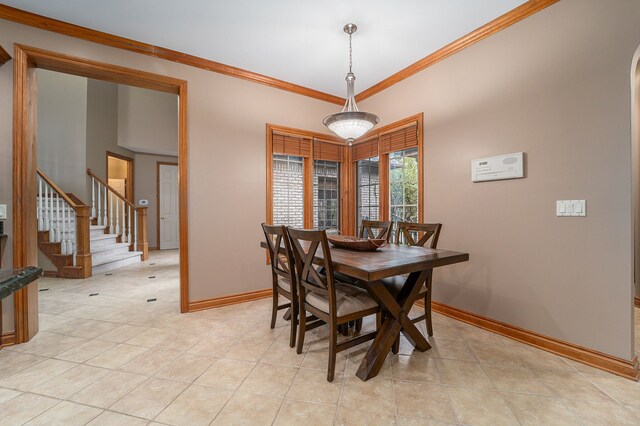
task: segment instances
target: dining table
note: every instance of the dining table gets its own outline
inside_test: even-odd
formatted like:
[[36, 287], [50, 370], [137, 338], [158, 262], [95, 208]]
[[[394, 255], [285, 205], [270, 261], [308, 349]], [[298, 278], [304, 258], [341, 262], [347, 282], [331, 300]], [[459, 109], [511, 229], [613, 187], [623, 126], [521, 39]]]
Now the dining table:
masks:
[[[330, 247], [332, 264], [335, 272], [355, 278], [358, 285], [366, 289], [371, 296], [377, 301], [385, 315], [381, 326], [377, 332], [374, 340], [356, 372], [356, 376], [365, 381], [375, 377], [379, 372], [396, 339], [402, 334], [419, 351], [427, 351], [432, 347], [408, 316], [416, 297], [434, 269], [440, 267], [468, 261], [469, 253], [447, 250], [395, 244], [388, 244], [374, 251], [361, 251], [336, 247]], [[403, 286], [397, 294], [391, 292], [383, 279], [397, 276], [405, 277]], [[323, 264], [323, 254], [320, 248], [314, 259], [314, 263]], [[266, 242], [262, 242], [261, 247], [266, 248]], [[307, 249], [303, 243], [303, 249]]]

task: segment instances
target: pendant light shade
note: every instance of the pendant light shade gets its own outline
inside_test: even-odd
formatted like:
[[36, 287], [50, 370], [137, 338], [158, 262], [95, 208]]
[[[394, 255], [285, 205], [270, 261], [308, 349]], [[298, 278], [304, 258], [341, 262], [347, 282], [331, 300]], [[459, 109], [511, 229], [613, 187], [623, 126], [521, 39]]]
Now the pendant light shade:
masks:
[[324, 125], [340, 137], [347, 140], [351, 144], [353, 140], [362, 136], [372, 129], [379, 122], [379, 118], [375, 114], [359, 111], [356, 104], [354, 86], [355, 80], [355, 76], [352, 72], [351, 36], [357, 29], [356, 24], [346, 24], [343, 30], [349, 35], [349, 71], [346, 77], [347, 85], [347, 99], [344, 107], [341, 112], [330, 115], [323, 120]]

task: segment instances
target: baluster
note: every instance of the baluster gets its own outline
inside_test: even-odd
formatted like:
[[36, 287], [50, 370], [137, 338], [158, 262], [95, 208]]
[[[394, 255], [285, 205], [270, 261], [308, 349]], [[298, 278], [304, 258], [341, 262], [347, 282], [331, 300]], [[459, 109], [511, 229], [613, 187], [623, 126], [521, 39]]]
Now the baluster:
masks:
[[[113, 233], [113, 193], [109, 191], [109, 223], [110, 233]], [[108, 191], [107, 187], [104, 191]]]
[[[107, 189], [108, 188], [104, 187], [104, 195], [103, 214], [103, 221], [102, 225], [104, 226], [108, 226], [108, 214], [107, 193]], [[99, 183], [99, 187], [104, 186]]]
[[67, 205], [68, 222], [67, 223], [67, 254], [72, 255], [73, 253], [73, 239], [71, 235], [72, 231], [75, 235], [75, 224], [73, 220], [72, 221], [74, 212], [70, 205]]
[[66, 204], [67, 203], [63, 202], [62, 207], [62, 216], [61, 231], [60, 235], [61, 249], [61, 254], [65, 255], [66, 253], [67, 255], [67, 251], [66, 234], [65, 236], [66, 230], [65, 218], [66, 210]]
[[91, 219], [96, 218], [96, 214], [95, 197], [95, 179], [96, 178], [92, 177], [91, 192]]
[[138, 221], [137, 212], [134, 208], [134, 246], [133, 250], [136, 251], [138, 250], [137, 244], [138, 232], [138, 227], [137, 223]]
[[119, 205], [120, 201], [119, 196], [118, 198], [116, 194], [115, 202], [116, 206], [115, 213], [115, 233], [116, 235], [120, 235], [119, 218]]
[[54, 212], [53, 208], [54, 202], [54, 197], [53, 188], [50, 188], [50, 192], [49, 196], [50, 200], [49, 205], [49, 242], [55, 242], [55, 235]]
[[74, 236], [72, 240], [73, 265], [76, 266], [77, 248], [78, 225], [78, 223], [77, 218], [75, 212], [75, 211], [71, 214], [73, 214], [74, 222]]
[[42, 198], [43, 194], [42, 185], [42, 179], [39, 175], [38, 178], [38, 204], [37, 211], [38, 227], [38, 231], [42, 231], [44, 228], [44, 223], [42, 207]]
[[131, 231], [131, 207], [132, 206], [128, 205], [128, 216], [127, 214], [128, 224], [127, 229], [128, 231], [127, 240], [126, 242], [130, 244], [131, 244], [132, 240]]
[[49, 231], [50, 227], [49, 219], [48, 198], [48, 185], [45, 181], [44, 184], [44, 197], [43, 201], [44, 219], [44, 226], [43, 230], [45, 231]]
[[97, 199], [97, 214], [98, 216], [97, 221], [97, 225], [102, 225], [104, 224], [102, 215], [101, 204], [101, 194], [100, 183], [98, 182], [97, 181], [96, 186], [98, 194]]
[[60, 223], [60, 200], [59, 196], [56, 191], [56, 201], [55, 205], [56, 215], [55, 238], [55, 242], [60, 242], [61, 240]]

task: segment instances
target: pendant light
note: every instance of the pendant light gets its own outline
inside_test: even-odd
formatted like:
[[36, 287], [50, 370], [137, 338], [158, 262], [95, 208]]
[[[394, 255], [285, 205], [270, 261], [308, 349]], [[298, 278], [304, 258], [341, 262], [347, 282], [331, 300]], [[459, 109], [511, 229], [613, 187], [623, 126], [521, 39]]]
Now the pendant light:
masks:
[[349, 71], [346, 77], [347, 85], [347, 97], [345, 105], [341, 112], [330, 115], [323, 120], [323, 124], [340, 137], [347, 140], [350, 146], [355, 139], [362, 136], [378, 124], [379, 119], [375, 114], [359, 111], [356, 104], [354, 86], [355, 80], [355, 76], [352, 71], [352, 49], [351, 42], [353, 33], [358, 29], [356, 25], [350, 23], [344, 26], [343, 31], [349, 35]]

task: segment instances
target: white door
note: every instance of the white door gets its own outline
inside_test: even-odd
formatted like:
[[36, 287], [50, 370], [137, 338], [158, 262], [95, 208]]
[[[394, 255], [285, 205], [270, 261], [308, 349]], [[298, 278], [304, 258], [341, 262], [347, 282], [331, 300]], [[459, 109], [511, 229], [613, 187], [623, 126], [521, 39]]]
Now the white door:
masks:
[[160, 249], [175, 249], [179, 247], [179, 227], [178, 204], [179, 195], [178, 194], [178, 166], [174, 165], [159, 164], [159, 208], [160, 224], [159, 228], [160, 232], [159, 239], [159, 245]]

